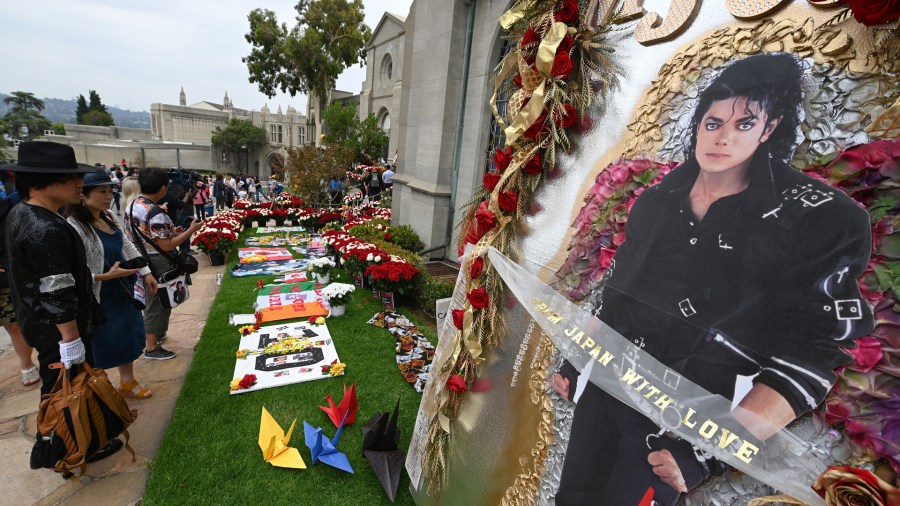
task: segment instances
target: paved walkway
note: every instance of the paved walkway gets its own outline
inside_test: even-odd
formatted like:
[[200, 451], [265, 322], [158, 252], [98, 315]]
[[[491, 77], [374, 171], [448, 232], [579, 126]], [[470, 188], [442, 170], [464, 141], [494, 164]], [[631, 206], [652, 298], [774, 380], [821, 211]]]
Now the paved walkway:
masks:
[[[135, 376], [154, 391], [151, 399], [130, 401], [130, 406], [139, 409], [138, 418], [129, 430], [131, 436], [130, 443], [137, 456], [135, 463], [127, 451], [121, 451], [108, 459], [89, 465], [84, 477], [66, 481], [50, 470], [30, 470], [29, 457], [34, 438], [39, 397], [39, 388], [24, 388], [21, 384], [18, 362], [7, 334], [0, 327], [0, 453], [3, 457], [3, 469], [0, 475], [0, 505], [130, 505], [139, 503], [144, 491], [151, 466], [170, 420], [187, 371], [217, 289], [216, 277], [225, 267], [210, 267], [206, 255], [197, 255], [201, 268], [193, 277], [190, 299], [174, 310], [165, 347], [179, 354], [173, 360], [151, 361], [140, 358], [135, 364]], [[109, 376], [114, 385], [118, 385], [118, 372], [110, 369]]]

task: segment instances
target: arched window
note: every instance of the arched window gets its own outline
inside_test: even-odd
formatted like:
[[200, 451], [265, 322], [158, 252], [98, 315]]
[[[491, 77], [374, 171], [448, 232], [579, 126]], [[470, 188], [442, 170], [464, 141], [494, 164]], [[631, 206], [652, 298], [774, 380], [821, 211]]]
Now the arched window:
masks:
[[[496, 149], [503, 146], [505, 142], [505, 134], [496, 119], [491, 114], [491, 121], [490, 128], [488, 132], [488, 142], [486, 147], [485, 172], [491, 172], [495, 169], [493, 160], [493, 156]], [[502, 92], [498, 94], [496, 103], [499, 114], [506, 117], [509, 98], [509, 92], [504, 93]], [[500, 50], [499, 62], [502, 62], [505, 57], [514, 46], [509, 41], [504, 40]]]
[[390, 135], [391, 124], [391, 120], [389, 112], [386, 108], [381, 108], [378, 115], [378, 122], [379, 126], [386, 135]]
[[382, 86], [388, 86], [392, 84], [393, 69], [392, 58], [390, 54], [385, 54], [382, 59], [380, 72], [381, 82]]

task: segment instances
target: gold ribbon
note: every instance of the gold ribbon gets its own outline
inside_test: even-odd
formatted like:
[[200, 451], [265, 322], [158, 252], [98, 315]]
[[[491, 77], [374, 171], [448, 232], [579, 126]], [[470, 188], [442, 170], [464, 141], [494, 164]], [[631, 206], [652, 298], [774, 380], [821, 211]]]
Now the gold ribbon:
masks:
[[543, 111], [546, 85], [546, 77], [551, 74], [557, 48], [564, 38], [568, 30], [566, 24], [559, 22], [553, 22], [539, 45], [535, 65], [542, 78], [539, 84], [535, 87], [527, 104], [519, 110], [517, 114], [511, 119], [509, 126], [504, 129], [505, 135], [505, 146], [507, 147], [515, 143], [526, 130], [533, 125]]
[[779, 495], [775, 496], [768, 496], [754, 499], [748, 502], [748, 506], [764, 506], [776, 504], [784, 504], [805, 506], [803, 505], [807, 504], [787, 495]]
[[530, 7], [534, 0], [519, 0], [507, 11], [500, 16], [499, 21], [503, 29], [508, 31], [511, 26], [517, 21], [523, 18], [525, 13], [525, 10]]

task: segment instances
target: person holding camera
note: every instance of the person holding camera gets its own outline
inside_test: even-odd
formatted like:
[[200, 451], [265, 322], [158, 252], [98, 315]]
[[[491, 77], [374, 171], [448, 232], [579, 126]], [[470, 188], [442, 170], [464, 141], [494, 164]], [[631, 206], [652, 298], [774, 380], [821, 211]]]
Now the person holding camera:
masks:
[[[172, 269], [170, 261], [158, 252], [158, 248], [166, 252], [174, 251], [195, 232], [200, 229], [202, 221], [192, 220], [186, 229], [180, 227], [176, 228], [172, 220], [157, 203], [165, 197], [168, 191], [169, 179], [167, 172], [155, 167], [141, 170], [138, 177], [141, 193], [126, 209], [126, 221], [131, 224], [127, 229], [129, 237], [134, 244], [139, 244], [147, 251], [151, 270], [156, 273], [162, 273]], [[163, 307], [157, 293], [148, 295], [144, 315], [146, 346], [144, 357], [148, 359], [163, 360], [174, 358], [175, 353], [163, 348], [158, 341], [160, 335], [164, 335], [168, 328], [171, 310]], [[151, 240], [152, 244], [132, 233], [135, 228], [144, 236]]]
[[110, 205], [114, 198], [113, 189], [115, 184], [101, 169], [85, 176], [81, 204], [67, 206], [66, 214], [69, 222], [81, 237], [85, 247], [87, 262], [93, 276], [93, 290], [105, 317], [104, 322], [94, 331], [92, 352], [94, 366], [103, 369], [117, 367], [120, 378], [118, 391], [125, 397], [140, 399], [149, 398], [152, 394], [150, 389], [139, 384], [134, 375], [133, 362], [142, 354], [145, 340], [144, 323], [140, 310], [135, 307], [135, 272], [141, 276], [147, 292], [153, 294], [157, 289], [157, 283], [151, 273], [146, 261], [118, 227], [116, 219], [110, 214]]

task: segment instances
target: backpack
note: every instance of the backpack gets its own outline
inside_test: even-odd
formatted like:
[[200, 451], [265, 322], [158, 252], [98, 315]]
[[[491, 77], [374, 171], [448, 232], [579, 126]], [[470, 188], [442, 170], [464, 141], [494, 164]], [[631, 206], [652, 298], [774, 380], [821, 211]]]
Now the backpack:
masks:
[[67, 479], [74, 476], [73, 470], [78, 468], [82, 476], [86, 469], [86, 460], [120, 434], [125, 435], [125, 447], [131, 454], [133, 463], [136, 455], [129, 444], [128, 427], [133, 423], [137, 415], [137, 409], [129, 410], [126, 401], [115, 389], [102, 369], [94, 369], [86, 362], [72, 367], [79, 370], [71, 380], [69, 372], [59, 363], [51, 364], [50, 368], [60, 368], [60, 376], [50, 393], [43, 395], [38, 411], [36, 441], [32, 451], [30, 464], [32, 469], [49, 468], [60, 473]]

